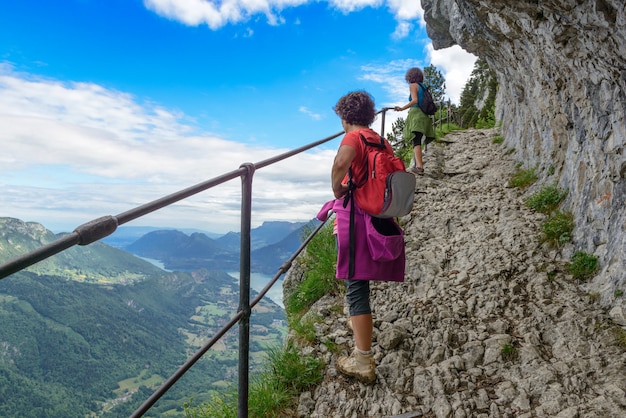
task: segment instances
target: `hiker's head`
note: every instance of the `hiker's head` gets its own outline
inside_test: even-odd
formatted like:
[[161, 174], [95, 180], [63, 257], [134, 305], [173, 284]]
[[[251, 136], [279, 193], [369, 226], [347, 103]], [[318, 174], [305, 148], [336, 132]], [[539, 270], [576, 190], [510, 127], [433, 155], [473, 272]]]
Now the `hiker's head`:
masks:
[[334, 108], [335, 113], [344, 121], [352, 125], [369, 126], [374, 122], [375, 116], [375, 110], [374, 101], [370, 94], [364, 91], [354, 91], [356, 92], [351, 92], [340, 98]]
[[416, 67], [413, 67], [408, 70], [405, 76], [405, 80], [409, 83], [411, 84], [416, 83], [423, 82], [424, 78], [424, 75], [421, 69]]

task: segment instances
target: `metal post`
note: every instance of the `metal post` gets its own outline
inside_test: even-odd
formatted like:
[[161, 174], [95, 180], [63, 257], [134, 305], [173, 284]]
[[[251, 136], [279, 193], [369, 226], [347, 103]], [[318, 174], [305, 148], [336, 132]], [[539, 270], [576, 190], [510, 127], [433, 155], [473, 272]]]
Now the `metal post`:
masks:
[[250, 275], [251, 263], [250, 259], [251, 253], [251, 213], [252, 191], [252, 179], [255, 169], [253, 163], [245, 163], [240, 167], [247, 168], [247, 173], [241, 177], [242, 183], [241, 224], [240, 280], [240, 298], [239, 311], [244, 313], [239, 324], [239, 341], [238, 406], [238, 418], [248, 418], [249, 362], [250, 334], [250, 316], [251, 312], [250, 303]]
[[383, 108], [382, 110], [381, 125], [381, 137], [385, 138], [384, 137], [385, 121], [385, 117], [387, 108]]

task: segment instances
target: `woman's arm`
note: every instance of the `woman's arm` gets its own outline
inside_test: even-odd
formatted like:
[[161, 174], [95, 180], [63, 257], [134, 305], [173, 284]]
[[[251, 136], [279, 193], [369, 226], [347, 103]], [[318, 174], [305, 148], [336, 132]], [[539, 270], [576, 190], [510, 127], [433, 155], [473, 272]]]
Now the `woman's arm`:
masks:
[[397, 106], [393, 109], [397, 111], [402, 111], [409, 108], [418, 103], [418, 87], [419, 87], [417, 83], [412, 83], [408, 86], [410, 87], [411, 98], [412, 100], [406, 105], [402, 107], [398, 106]]
[[341, 145], [335, 157], [331, 172], [331, 180], [332, 188], [335, 198], [342, 198], [348, 190], [347, 184], [341, 184], [352, 162], [356, 156], [356, 150], [350, 146], [346, 145]]

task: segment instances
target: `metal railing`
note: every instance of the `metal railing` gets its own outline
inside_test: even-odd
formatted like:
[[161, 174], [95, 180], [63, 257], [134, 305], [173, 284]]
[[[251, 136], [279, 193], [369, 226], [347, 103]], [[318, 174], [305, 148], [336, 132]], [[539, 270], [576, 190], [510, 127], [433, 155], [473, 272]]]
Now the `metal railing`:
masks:
[[[323, 222], [306, 238], [298, 249], [278, 270], [276, 274], [251, 302], [250, 299], [250, 280], [252, 181], [255, 171], [291, 157], [335, 139], [344, 133], [343, 131], [296, 149], [256, 163], [243, 163], [238, 169], [150, 202], [114, 216], [108, 215], [93, 220], [79, 226], [72, 232], [48, 244], [0, 265], [0, 280], [76, 245], [85, 246], [111, 235], [119, 226], [236, 178], [240, 176], [242, 183], [240, 261], [240, 295], [238, 311], [225, 326], [221, 329], [154, 392], [130, 417], [134, 418], [143, 416], [196, 362], [236, 324], [239, 323], [238, 397], [238, 418], [248, 417], [248, 394], [249, 380], [250, 318], [252, 308], [258, 304], [280, 277], [288, 271], [295, 258], [301, 253], [311, 240], [324, 225]], [[384, 136], [385, 112], [394, 108], [383, 108], [377, 114], [381, 113], [381, 136]]]

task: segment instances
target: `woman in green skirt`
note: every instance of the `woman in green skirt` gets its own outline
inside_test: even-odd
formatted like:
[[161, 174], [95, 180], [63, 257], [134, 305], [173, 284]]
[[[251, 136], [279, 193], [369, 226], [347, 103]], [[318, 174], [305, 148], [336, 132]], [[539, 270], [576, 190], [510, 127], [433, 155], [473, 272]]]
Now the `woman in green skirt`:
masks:
[[424, 81], [424, 74], [420, 68], [415, 67], [409, 69], [404, 77], [409, 84], [410, 92], [409, 103], [404, 106], [397, 106], [393, 109], [400, 111], [410, 108], [408, 115], [406, 119], [403, 134], [403, 140], [413, 144], [415, 165], [408, 170], [420, 176], [424, 174], [422, 151], [422, 138], [425, 138], [424, 143], [425, 145], [435, 140], [435, 132], [432, 123], [431, 118], [422, 111], [419, 106], [423, 96], [423, 87], [419, 85]]

